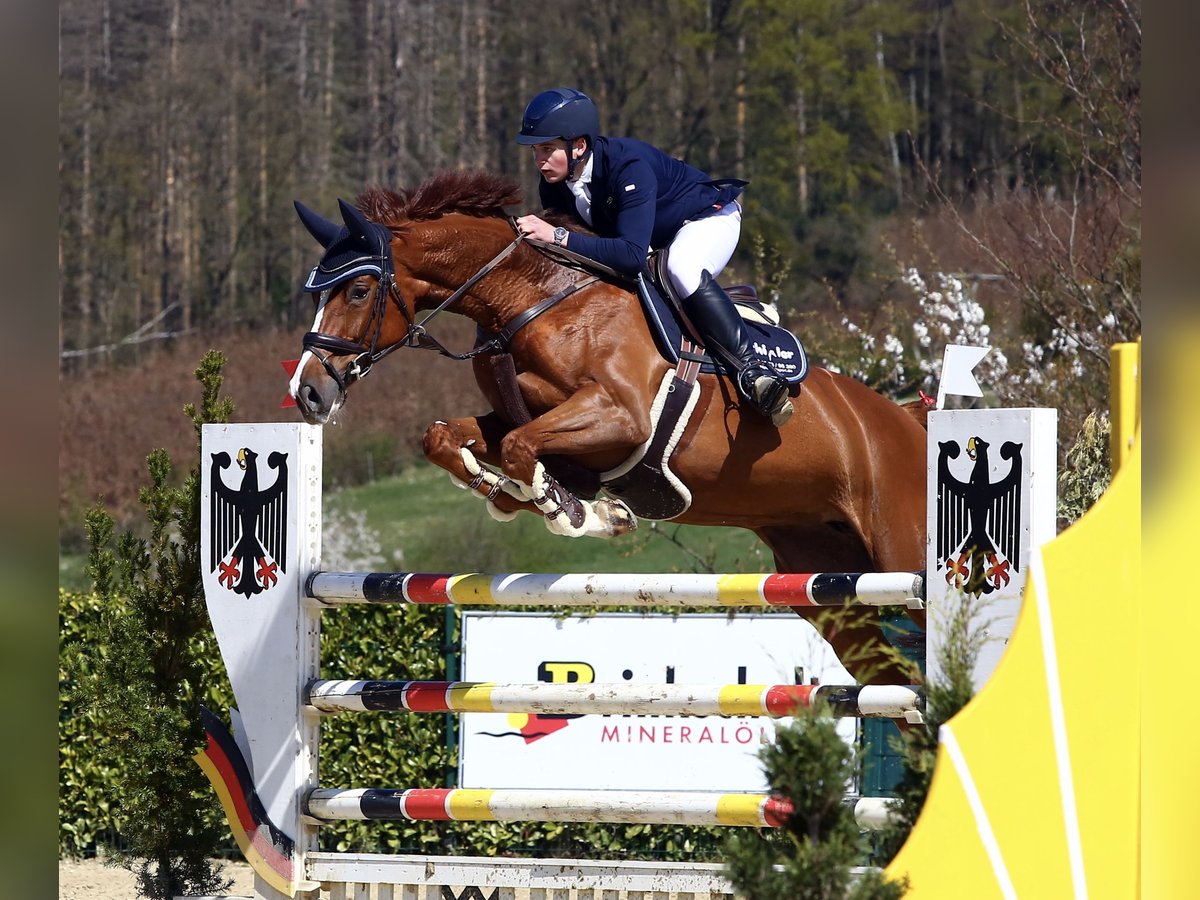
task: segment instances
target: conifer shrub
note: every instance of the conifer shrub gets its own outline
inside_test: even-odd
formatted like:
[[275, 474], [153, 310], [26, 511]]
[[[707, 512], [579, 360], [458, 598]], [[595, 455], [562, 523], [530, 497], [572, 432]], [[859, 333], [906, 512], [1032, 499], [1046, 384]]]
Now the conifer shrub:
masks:
[[[153, 900], [167, 900], [181, 894], [217, 894], [229, 886], [210, 861], [224, 834], [211, 811], [211, 789], [192, 758], [204, 742], [199, 710], [205, 683], [197, 638], [209, 630], [199, 562], [200, 514], [200, 475], [194, 467], [180, 487], [171, 487], [173, 465], [164, 450], [154, 450], [146, 460], [150, 481], [138, 494], [149, 526], [148, 538], [125, 532], [115, 535], [113, 518], [101, 505], [88, 510], [85, 522], [90, 548], [88, 568], [99, 604], [92, 643], [67, 645], [64, 662], [75, 667], [64, 674], [73, 684], [77, 712], [92, 723], [111, 757], [105, 787], [113, 803], [119, 804], [120, 842], [112, 848], [114, 861], [135, 872], [139, 893]], [[198, 434], [202, 423], [228, 421], [233, 403], [219, 398], [223, 357], [210, 351], [195, 372], [203, 393], [201, 408], [186, 407]]]
[[749, 900], [891, 900], [902, 897], [907, 885], [885, 880], [878, 870], [852, 871], [864, 858], [866, 847], [852, 808], [843, 801], [848, 787], [861, 772], [862, 760], [838, 733], [825, 708], [799, 710], [792, 722], [778, 726], [775, 743], [764, 746], [759, 755], [772, 793], [790, 800], [794, 810], [782, 828], [765, 831], [734, 829], [726, 839], [727, 872], [738, 896]]

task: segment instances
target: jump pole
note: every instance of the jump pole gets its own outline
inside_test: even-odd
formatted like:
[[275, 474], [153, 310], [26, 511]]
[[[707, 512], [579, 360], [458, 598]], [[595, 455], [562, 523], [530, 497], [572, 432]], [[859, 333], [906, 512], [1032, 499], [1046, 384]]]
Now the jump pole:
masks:
[[[320, 611], [345, 602], [414, 602], [407, 598], [372, 601], [365, 595], [369, 577], [351, 573], [321, 573], [321, 430], [303, 424], [205, 425], [202, 437], [202, 568], [208, 608], [237, 703], [230, 733], [215, 715], [208, 718], [209, 744], [196, 758], [214, 784], [238, 842], [256, 872], [256, 897], [273, 900], [317, 889], [317, 858], [328, 872], [329, 854], [315, 854], [318, 819], [305, 813], [305, 805], [319, 788], [317, 772], [320, 711], [309, 704], [311, 687], [319, 681]], [[990, 599], [1020, 592], [1029, 542], [1053, 536], [1055, 418], [1053, 410], [986, 410], [931, 412], [929, 454], [929, 552], [923, 585], [926, 604], [932, 607], [931, 640], [936, 644], [938, 614], [960, 602], [966, 588], [996, 581]], [[591, 576], [426, 576], [435, 594], [440, 578], [445, 599], [424, 602], [460, 602], [457, 591], [469, 589], [487, 605], [524, 602], [504, 595], [514, 585], [527, 592], [531, 584]], [[771, 606], [765, 588], [771, 578], [811, 604], [819, 576], [810, 576], [802, 589], [787, 584], [807, 576], [736, 575], [725, 583], [709, 584], [688, 596], [715, 593], [715, 605]], [[962, 540], [974, 521], [976, 529], [1006, 528], [991, 558], [970, 559], [962, 555]], [[839, 584], [870, 595], [877, 578], [836, 573]], [[986, 444], [1003, 449], [1007, 443], [1021, 450], [983, 467], [978, 450]], [[885, 590], [907, 595], [884, 602], [912, 602], [918, 573], [901, 573], [908, 583], [889, 585]], [[989, 622], [988, 637], [1002, 648], [1015, 613]], [[972, 483], [992, 489], [986, 510], [980, 496], [966, 496], [963, 486]], [[412, 582], [420, 573], [380, 573], [376, 581]], [[1016, 489], [997, 499], [1005, 475], [1015, 473]], [[592, 590], [587, 605], [603, 605]], [[1035, 481], [1042, 485], [1036, 497], [1030, 491]], [[981, 668], [995, 665], [998, 651]], [[671, 605], [669, 588], [661, 605]], [[688, 599], [673, 605], [699, 605]]]
[[478, 682], [347, 680], [318, 680], [307, 688], [306, 705], [323, 713], [385, 711], [452, 713], [491, 712], [559, 715], [563, 714], [784, 717], [824, 702], [833, 716], [906, 718], [918, 722], [925, 702], [921, 686], [881, 685], [752, 685], [585, 683], [502, 684]]
[[919, 572], [876, 573], [670, 574], [500, 574], [344, 573], [316, 572], [307, 579], [307, 596], [329, 605], [356, 603], [389, 603], [572, 607], [606, 605], [665, 607], [839, 607], [846, 603], [871, 606], [900, 605], [921, 608], [925, 594], [924, 575]]
[[[723, 793], [694, 791], [413, 789], [316, 789], [306, 797], [307, 813], [320, 820], [589, 822], [598, 823], [684, 825], [702, 827], [781, 827], [794, 811], [791, 802], [762, 793]], [[887, 819], [887, 801], [883, 798], [859, 798], [853, 802], [856, 818], [864, 828], [876, 828]]]

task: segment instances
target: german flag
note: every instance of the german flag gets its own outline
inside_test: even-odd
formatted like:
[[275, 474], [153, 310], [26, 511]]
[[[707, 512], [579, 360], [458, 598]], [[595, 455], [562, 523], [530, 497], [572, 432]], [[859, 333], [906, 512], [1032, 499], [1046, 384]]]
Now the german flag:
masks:
[[234, 837], [245, 857], [257, 874], [277, 890], [293, 897], [299, 891], [316, 889], [320, 884], [296, 878], [296, 855], [294, 841], [271, 822], [257, 793], [247, 764], [234, 738], [221, 720], [206, 708], [201, 707], [207, 742], [206, 748], [193, 757], [208, 777], [217, 793]]

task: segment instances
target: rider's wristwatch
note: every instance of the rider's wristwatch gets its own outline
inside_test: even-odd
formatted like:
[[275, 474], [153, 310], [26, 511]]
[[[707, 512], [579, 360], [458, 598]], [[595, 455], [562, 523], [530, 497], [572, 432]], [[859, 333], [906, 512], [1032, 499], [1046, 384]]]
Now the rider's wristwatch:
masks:
[[565, 244], [569, 230], [562, 226], [557, 226], [553, 232], [553, 241], [555, 245], [561, 246]]

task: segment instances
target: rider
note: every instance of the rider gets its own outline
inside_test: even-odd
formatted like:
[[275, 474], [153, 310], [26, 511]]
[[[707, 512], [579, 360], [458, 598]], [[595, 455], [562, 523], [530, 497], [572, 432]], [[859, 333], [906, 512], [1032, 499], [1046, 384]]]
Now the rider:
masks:
[[576, 89], [556, 88], [538, 93], [526, 107], [517, 143], [532, 146], [535, 164], [540, 174], [539, 193], [543, 208], [567, 212], [596, 232], [595, 236], [550, 225], [535, 214], [518, 218], [518, 230], [532, 238], [560, 245], [622, 273], [635, 275], [643, 269], [650, 247], [669, 247], [667, 270], [677, 297], [682, 298], [683, 310], [709, 348], [718, 352], [737, 371], [736, 388], [747, 403], [780, 427], [793, 413], [786, 382], [776, 371], [753, 357], [750, 337], [732, 301], [714, 278], [731, 258], [741, 233], [741, 207], [737, 199], [746, 183], [734, 180], [715, 181], [699, 170], [640, 140], [600, 136], [598, 111], [590, 98]]

